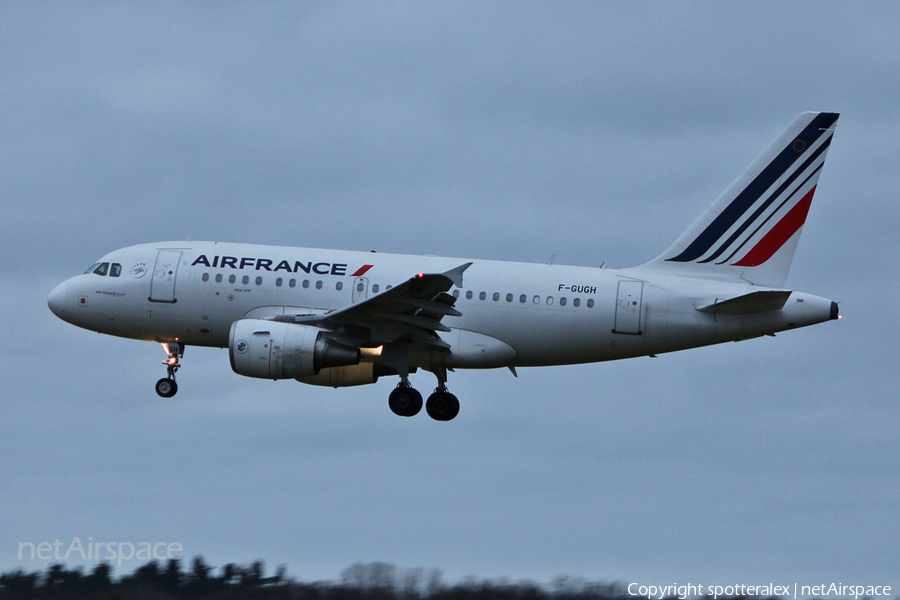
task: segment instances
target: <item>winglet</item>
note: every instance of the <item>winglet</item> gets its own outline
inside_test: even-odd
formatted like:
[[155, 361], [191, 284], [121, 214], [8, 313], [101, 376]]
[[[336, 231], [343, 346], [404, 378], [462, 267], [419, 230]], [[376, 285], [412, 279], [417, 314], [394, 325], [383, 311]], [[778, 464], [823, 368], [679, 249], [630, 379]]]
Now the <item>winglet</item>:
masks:
[[461, 288], [463, 285], [463, 272], [474, 263], [469, 262], [441, 274], [452, 282], [452, 283]]

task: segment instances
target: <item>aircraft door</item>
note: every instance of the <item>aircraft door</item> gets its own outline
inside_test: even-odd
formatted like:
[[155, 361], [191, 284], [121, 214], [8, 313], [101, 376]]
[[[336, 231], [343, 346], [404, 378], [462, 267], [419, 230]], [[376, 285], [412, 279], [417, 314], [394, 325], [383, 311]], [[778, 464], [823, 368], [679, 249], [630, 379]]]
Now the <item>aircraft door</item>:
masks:
[[352, 294], [352, 302], [357, 303], [363, 301], [367, 298], [369, 283], [368, 278], [364, 277], [358, 277], [354, 279]]
[[175, 297], [175, 284], [178, 266], [182, 252], [171, 250], [159, 250], [154, 269], [151, 284], [151, 290], [149, 300], [155, 302], [175, 303], [177, 301]]
[[619, 281], [613, 333], [637, 335], [642, 334], [641, 327], [642, 289], [644, 283], [640, 281], [624, 281]]

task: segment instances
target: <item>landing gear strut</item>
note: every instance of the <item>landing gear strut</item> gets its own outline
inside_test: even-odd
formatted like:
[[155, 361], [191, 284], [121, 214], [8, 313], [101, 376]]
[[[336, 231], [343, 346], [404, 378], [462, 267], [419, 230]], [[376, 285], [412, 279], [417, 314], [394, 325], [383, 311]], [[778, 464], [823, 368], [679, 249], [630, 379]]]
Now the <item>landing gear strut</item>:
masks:
[[426, 411], [432, 419], [439, 421], [449, 421], [456, 417], [459, 412], [460, 406], [457, 397], [448, 391], [446, 387], [447, 373], [446, 368], [440, 367], [435, 372], [438, 379], [438, 386], [429, 397], [426, 403]]
[[175, 379], [175, 374], [180, 367], [180, 358], [183, 357], [184, 347], [179, 343], [162, 343], [163, 350], [167, 353], [167, 359], [162, 363], [167, 366], [167, 377], [157, 381], [155, 388], [158, 395], [165, 398], [171, 398], [176, 394], [178, 388]]

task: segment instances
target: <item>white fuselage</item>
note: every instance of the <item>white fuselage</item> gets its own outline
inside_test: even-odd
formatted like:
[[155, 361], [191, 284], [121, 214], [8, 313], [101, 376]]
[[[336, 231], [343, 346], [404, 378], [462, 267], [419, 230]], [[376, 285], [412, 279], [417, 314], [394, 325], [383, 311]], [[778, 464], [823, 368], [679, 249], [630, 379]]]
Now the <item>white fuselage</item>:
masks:
[[321, 314], [366, 300], [421, 273], [442, 273], [470, 261], [461, 286], [451, 288], [460, 316], [446, 316], [442, 322], [452, 331], [439, 333], [451, 348], [439, 358], [428, 348], [410, 351], [410, 367], [441, 366], [479, 368], [558, 365], [621, 359], [750, 338], [825, 321], [836, 317], [836, 306], [824, 298], [793, 292], [782, 309], [738, 315], [701, 312], [697, 308], [767, 288], [740, 283], [671, 275], [636, 268], [619, 270], [554, 265], [208, 242], [172, 242], [132, 246], [108, 254], [99, 261], [120, 266], [118, 277], [89, 273], [69, 279], [51, 292], [49, 304], [54, 313], [65, 321], [90, 330], [126, 338], [200, 346], [228, 347], [231, 325], [238, 320], [289, 314]]

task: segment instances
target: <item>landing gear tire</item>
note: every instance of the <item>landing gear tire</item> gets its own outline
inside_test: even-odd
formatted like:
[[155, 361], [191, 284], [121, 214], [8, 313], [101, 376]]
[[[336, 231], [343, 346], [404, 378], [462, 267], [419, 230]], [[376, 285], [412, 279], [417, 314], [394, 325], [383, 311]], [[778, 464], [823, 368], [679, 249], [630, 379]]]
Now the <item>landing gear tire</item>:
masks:
[[458, 415], [460, 407], [457, 397], [450, 392], [438, 390], [433, 393], [428, 399], [426, 405], [426, 411], [431, 418], [438, 421], [450, 421]]
[[164, 398], [172, 398], [177, 392], [177, 385], [174, 379], [168, 378], [163, 378], [157, 381], [155, 388], [158, 395]]
[[410, 417], [415, 416], [422, 409], [423, 401], [421, 394], [416, 390], [410, 386], [405, 386], [401, 385], [394, 389], [389, 396], [389, 407], [397, 416]]

